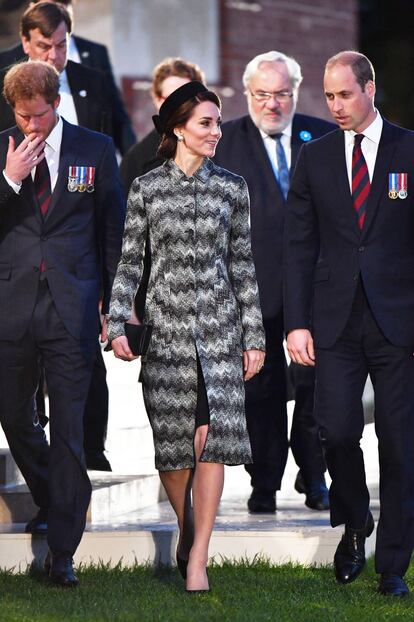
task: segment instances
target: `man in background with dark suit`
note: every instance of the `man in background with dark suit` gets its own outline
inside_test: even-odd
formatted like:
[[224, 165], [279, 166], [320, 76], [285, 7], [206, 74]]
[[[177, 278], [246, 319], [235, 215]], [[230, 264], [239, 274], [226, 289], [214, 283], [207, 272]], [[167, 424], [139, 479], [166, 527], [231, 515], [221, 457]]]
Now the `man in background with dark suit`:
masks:
[[375, 558], [376, 571], [381, 574], [378, 590], [384, 595], [406, 596], [408, 589], [403, 577], [409, 565], [414, 543], [414, 280], [414, 133], [388, 123], [374, 107], [375, 87], [374, 70], [368, 58], [356, 51], [344, 51], [327, 60], [324, 78], [324, 90], [330, 112], [341, 128], [302, 149], [291, 185], [285, 231], [285, 316], [289, 354], [296, 363], [316, 368], [315, 414], [331, 478], [330, 501], [332, 527], [345, 524], [345, 530], [334, 557], [335, 576], [340, 583], [350, 583], [359, 575], [365, 563], [365, 540], [374, 530], [360, 442], [364, 426], [362, 394], [369, 373], [375, 396], [375, 425], [379, 446], [380, 486], [380, 519], [378, 524]]
[[[104, 72], [106, 80], [106, 87], [111, 103], [111, 113], [112, 117], [111, 124], [107, 123], [106, 133], [111, 135], [119, 152], [122, 156], [134, 143], [136, 139], [135, 134], [118, 88], [117, 88], [108, 52], [106, 46], [72, 34], [69, 39], [67, 50], [67, 59], [72, 63], [80, 63], [86, 67]], [[25, 58], [25, 52], [21, 43], [0, 52], [0, 68], [9, 67]], [[73, 26], [73, 10], [71, 0], [64, 0], [58, 3], [65, 6], [69, 14]], [[75, 73], [75, 76], [70, 75], [76, 87], [76, 80], [80, 78]], [[87, 87], [87, 80], [83, 79], [83, 87]], [[91, 126], [82, 122], [78, 125]], [[70, 68], [69, 73], [76, 70]], [[89, 88], [94, 88], [93, 82]], [[80, 73], [81, 76], [89, 74]]]
[[[59, 103], [59, 76], [55, 68], [44, 62], [31, 61], [13, 66], [6, 75], [4, 85], [5, 98], [13, 109], [17, 126], [0, 134], [0, 233], [2, 242], [0, 250], [0, 418], [11, 452], [27, 483], [37, 505], [48, 513], [48, 540], [50, 552], [44, 565], [53, 582], [67, 587], [76, 585], [72, 557], [82, 537], [91, 490], [83, 455], [83, 412], [90, 384], [100, 323], [98, 306], [101, 289], [103, 293], [102, 313], [107, 313], [111, 288], [120, 254], [125, 205], [113, 144], [109, 137], [68, 123], [56, 114]], [[49, 393], [50, 419], [50, 448], [40, 425], [33, 422], [33, 404], [39, 380], [40, 362], [44, 366]], [[101, 327], [101, 339], [106, 339], [106, 320]]]
[[[286, 400], [286, 364], [283, 346], [282, 247], [287, 191], [300, 147], [307, 142], [321, 136], [335, 128], [331, 123], [295, 112], [302, 75], [300, 67], [296, 61], [279, 52], [272, 51], [255, 57], [247, 66], [243, 78], [249, 112], [247, 116], [225, 123], [222, 127], [223, 134], [216, 151], [215, 161], [220, 165], [244, 177], [248, 185], [251, 203], [250, 211], [252, 244], [266, 337], [266, 361], [261, 373], [246, 384], [246, 414], [253, 455], [253, 464], [246, 466], [253, 490], [247, 505], [251, 513], [276, 512], [276, 491], [280, 489], [287, 458], [288, 442]], [[329, 505], [324, 476], [325, 466], [313, 416], [314, 371], [294, 366], [291, 370], [294, 382], [296, 403], [293, 419], [290, 442], [294, 457], [300, 469], [295, 484], [297, 490], [306, 494], [306, 505], [317, 510], [327, 509]]]

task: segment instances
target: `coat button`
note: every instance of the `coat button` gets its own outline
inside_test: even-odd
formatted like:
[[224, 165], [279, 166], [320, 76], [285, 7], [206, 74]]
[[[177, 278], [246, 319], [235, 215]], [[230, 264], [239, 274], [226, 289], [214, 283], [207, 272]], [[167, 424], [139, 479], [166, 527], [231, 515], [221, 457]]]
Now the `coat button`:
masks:
[[356, 281], [358, 280], [359, 276], [359, 274], [354, 274], [353, 276], [353, 280]]

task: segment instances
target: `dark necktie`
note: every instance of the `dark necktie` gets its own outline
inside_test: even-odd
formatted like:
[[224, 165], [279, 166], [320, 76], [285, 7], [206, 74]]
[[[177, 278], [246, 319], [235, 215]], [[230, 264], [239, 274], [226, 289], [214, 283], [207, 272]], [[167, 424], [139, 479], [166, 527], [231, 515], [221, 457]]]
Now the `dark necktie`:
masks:
[[370, 190], [370, 182], [368, 169], [361, 147], [361, 143], [364, 138], [364, 134], [356, 134], [352, 155], [352, 191], [353, 205], [358, 217], [358, 226], [362, 231], [366, 214], [366, 207]]
[[35, 190], [42, 216], [44, 217], [48, 210], [51, 199], [51, 186], [49, 169], [45, 157], [37, 164], [34, 179], [34, 184]]
[[278, 179], [281, 190], [286, 201], [289, 189], [290, 182], [289, 169], [287, 163], [285, 152], [281, 140], [282, 134], [280, 133], [272, 136], [276, 142], [276, 153], [278, 169]]
[[[37, 164], [34, 179], [34, 186], [40, 209], [43, 218], [45, 216], [48, 210], [51, 199], [51, 186], [49, 169], [45, 157]], [[44, 259], [42, 259], [40, 266], [40, 272], [43, 274], [46, 268]]]

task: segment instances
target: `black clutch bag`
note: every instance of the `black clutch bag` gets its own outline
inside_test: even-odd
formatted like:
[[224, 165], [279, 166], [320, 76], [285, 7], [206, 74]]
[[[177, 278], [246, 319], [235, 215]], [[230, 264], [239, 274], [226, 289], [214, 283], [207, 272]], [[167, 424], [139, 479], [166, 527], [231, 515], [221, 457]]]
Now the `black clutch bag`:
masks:
[[[152, 334], [153, 326], [149, 324], [132, 324], [128, 322], [124, 322], [124, 328], [125, 332], [131, 352], [136, 356], [146, 355]], [[112, 349], [111, 342], [103, 350], [108, 351]]]
[[125, 330], [125, 336], [127, 337], [128, 343], [132, 353], [136, 356], [146, 354], [151, 338], [153, 327], [149, 324], [133, 324], [125, 322], [124, 326]]

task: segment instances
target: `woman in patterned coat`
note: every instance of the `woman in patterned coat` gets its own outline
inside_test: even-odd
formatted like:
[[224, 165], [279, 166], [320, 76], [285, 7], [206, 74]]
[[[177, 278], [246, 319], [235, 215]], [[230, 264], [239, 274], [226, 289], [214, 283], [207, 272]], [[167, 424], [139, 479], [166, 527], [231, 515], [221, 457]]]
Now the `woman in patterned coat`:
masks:
[[146, 355], [142, 357], [142, 376], [144, 400], [154, 436], [156, 467], [177, 516], [180, 532], [177, 550], [177, 564], [189, 591], [209, 590], [206, 569], [209, 542], [223, 486], [224, 465], [244, 464], [252, 460], [244, 410], [244, 381], [249, 379], [263, 367], [265, 343], [257, 286], [251, 252], [248, 220], [249, 204], [247, 188], [243, 179], [213, 164], [210, 159], [221, 135], [220, 102], [217, 96], [195, 80], [180, 87], [167, 98], [154, 122], [163, 136], [159, 153], [168, 160], [160, 167], [135, 180], [130, 190], [122, 254], [113, 287], [109, 321], [109, 335], [115, 355], [124, 360], [133, 360], [124, 331], [124, 322], [130, 318], [135, 294], [141, 278], [145, 240], [149, 233], [151, 253], [151, 272], [148, 287], [144, 322], [153, 325], [152, 338]]

